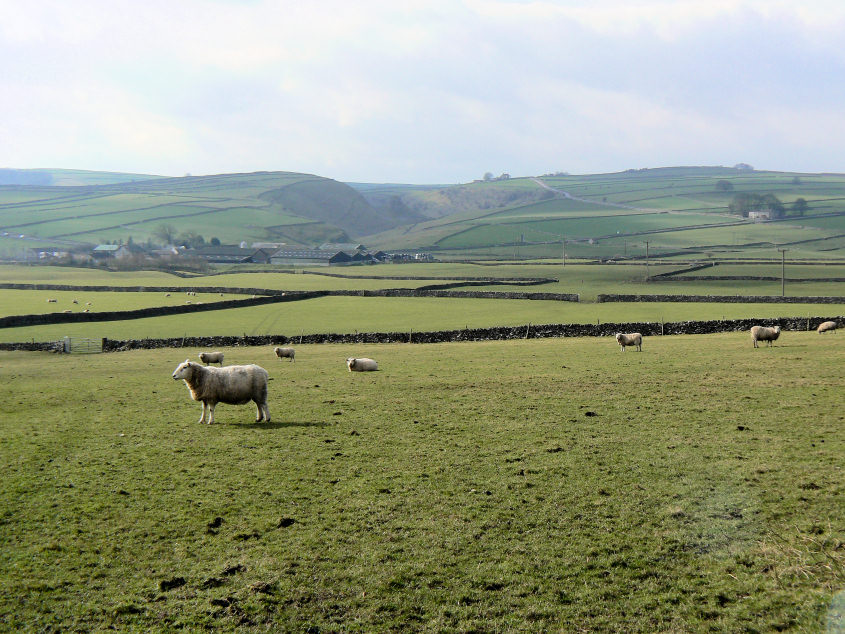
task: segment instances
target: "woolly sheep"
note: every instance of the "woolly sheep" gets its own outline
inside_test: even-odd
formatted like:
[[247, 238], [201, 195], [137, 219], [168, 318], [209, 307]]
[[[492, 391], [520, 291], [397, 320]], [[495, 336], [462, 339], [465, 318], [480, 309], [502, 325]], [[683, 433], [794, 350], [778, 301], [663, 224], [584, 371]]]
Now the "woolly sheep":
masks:
[[758, 341], [764, 341], [768, 342], [768, 346], [771, 347], [773, 341], [777, 340], [781, 332], [781, 327], [779, 326], [770, 327], [760, 326], [753, 326], [751, 329], [751, 336], [754, 348], [758, 348]]
[[288, 347], [275, 347], [274, 350], [275, 355], [280, 359], [285, 358], [289, 358], [290, 362], [294, 362], [295, 358], [295, 352], [294, 348]]
[[222, 352], [202, 352], [197, 355], [205, 365], [212, 363], [218, 363], [222, 366], [223, 365], [224, 353]]
[[46, 299], [47, 303], [57, 303], [57, 299], [51, 298]]
[[824, 332], [831, 331], [835, 333], [836, 329], [839, 327], [837, 321], [826, 321], [819, 325], [817, 330], [820, 334]]
[[77, 299], [73, 299], [72, 302], [73, 304], [77, 304], [80, 302]]
[[193, 400], [203, 402], [202, 415], [198, 423], [214, 424], [214, 410], [217, 403], [244, 404], [252, 400], [257, 406], [256, 422], [270, 422], [271, 418], [267, 404], [268, 374], [266, 370], [256, 365], [234, 365], [223, 368], [206, 367], [186, 360], [175, 369], [172, 375], [173, 380], [184, 380]]
[[378, 371], [378, 365], [375, 360], [368, 358], [347, 358], [346, 360], [348, 368], [350, 372], [355, 372]]
[[635, 346], [637, 350], [641, 352], [642, 346], [642, 337], [641, 333], [630, 333], [626, 334], [622, 333], [617, 333], [615, 336], [617, 342], [620, 346], [623, 353], [625, 350], [626, 346]]

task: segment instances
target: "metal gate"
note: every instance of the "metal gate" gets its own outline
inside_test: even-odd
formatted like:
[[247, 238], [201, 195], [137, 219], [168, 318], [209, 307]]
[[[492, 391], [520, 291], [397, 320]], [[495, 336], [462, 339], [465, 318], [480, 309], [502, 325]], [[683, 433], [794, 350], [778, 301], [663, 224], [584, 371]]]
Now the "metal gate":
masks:
[[66, 336], [63, 340], [65, 353], [86, 354], [102, 352], [102, 339], [94, 339], [82, 337], [76, 337]]

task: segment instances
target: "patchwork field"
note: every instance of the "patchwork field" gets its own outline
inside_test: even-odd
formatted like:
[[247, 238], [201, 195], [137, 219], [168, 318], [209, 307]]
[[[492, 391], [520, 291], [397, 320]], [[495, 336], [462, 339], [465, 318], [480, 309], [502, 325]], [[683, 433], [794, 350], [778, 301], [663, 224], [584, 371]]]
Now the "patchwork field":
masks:
[[[270, 424], [254, 424], [254, 407], [219, 405], [214, 426], [198, 425], [199, 407], [169, 374], [193, 349], [60, 357], [42, 353], [0, 353], [0, 444], [4, 485], [0, 491], [0, 608], [4, 630], [165, 630], [558, 631], [839, 631], [843, 623], [845, 575], [842, 458], [845, 447], [845, 347], [837, 336], [786, 332], [774, 348], [751, 349], [745, 333], [647, 338], [643, 353], [622, 353], [607, 339], [571, 339], [467, 344], [299, 347], [295, 364], [277, 361], [269, 347], [224, 349], [228, 363], [257, 362], [270, 370]], [[368, 375], [347, 373], [343, 359], [354, 354], [379, 359], [381, 371]]]

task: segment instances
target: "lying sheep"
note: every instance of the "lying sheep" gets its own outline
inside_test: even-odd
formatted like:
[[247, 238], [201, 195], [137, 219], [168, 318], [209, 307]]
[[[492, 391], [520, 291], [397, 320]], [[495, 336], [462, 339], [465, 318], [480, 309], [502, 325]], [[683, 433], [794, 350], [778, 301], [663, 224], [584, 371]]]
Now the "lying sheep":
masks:
[[285, 358], [289, 358], [290, 362], [294, 362], [295, 358], [295, 349], [288, 347], [275, 347], [274, 350], [275, 355], [280, 359]]
[[758, 348], [758, 341], [764, 341], [768, 342], [768, 346], [771, 347], [773, 341], [777, 340], [781, 332], [781, 327], [779, 326], [772, 327], [758, 326], [753, 326], [751, 329], [751, 336], [754, 348]]
[[350, 372], [355, 372], [378, 371], [378, 365], [375, 360], [368, 358], [347, 358], [346, 360], [348, 368]]
[[200, 359], [206, 366], [211, 363], [219, 363], [222, 368], [222, 364], [223, 366], [224, 352], [202, 352], [197, 355]]
[[214, 410], [217, 403], [244, 404], [252, 400], [257, 406], [256, 422], [270, 422], [271, 418], [267, 404], [268, 372], [258, 365], [235, 365], [222, 368], [206, 367], [186, 360], [178, 366], [171, 376], [175, 380], [184, 380], [193, 400], [201, 401], [203, 405], [202, 414], [199, 423], [207, 422], [210, 426], [214, 421]]
[[73, 304], [77, 304], [80, 302], [77, 299], [73, 299], [72, 302]]
[[623, 353], [625, 350], [626, 346], [636, 346], [636, 349], [641, 352], [642, 346], [642, 337], [641, 333], [630, 333], [626, 334], [622, 333], [617, 333], [615, 336], [617, 342], [620, 346]]
[[817, 331], [821, 334], [821, 333], [830, 331], [835, 332], [838, 327], [838, 323], [835, 321], [828, 321], [821, 323], [818, 327]]
[[90, 302], [86, 302], [87, 307], [88, 306], [91, 306], [92, 304], [92, 302], [88, 301]]
[[48, 303], [57, 303], [57, 299], [53, 298], [49, 298], [45, 301]]

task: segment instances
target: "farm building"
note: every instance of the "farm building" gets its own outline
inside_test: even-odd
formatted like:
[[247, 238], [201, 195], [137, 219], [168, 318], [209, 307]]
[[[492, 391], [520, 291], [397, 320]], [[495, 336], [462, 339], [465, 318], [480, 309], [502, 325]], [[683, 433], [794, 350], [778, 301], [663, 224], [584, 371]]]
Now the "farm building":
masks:
[[366, 251], [365, 245], [356, 243], [323, 243], [318, 248], [318, 250], [335, 252], [342, 251], [350, 254], [359, 251]]
[[92, 257], [101, 260], [111, 258], [120, 259], [132, 256], [132, 250], [127, 245], [101, 244], [94, 248], [91, 253]]
[[211, 263], [269, 263], [272, 250], [263, 249], [247, 248], [235, 246], [216, 246], [196, 249], [193, 254], [206, 260]]
[[335, 252], [316, 249], [300, 249], [285, 247], [275, 252], [271, 255], [270, 262], [273, 264], [303, 266], [340, 266], [352, 264], [352, 258], [346, 253], [342, 251]]

